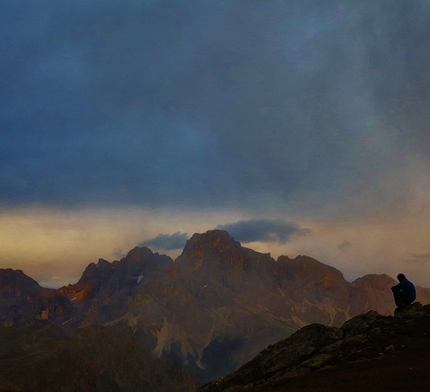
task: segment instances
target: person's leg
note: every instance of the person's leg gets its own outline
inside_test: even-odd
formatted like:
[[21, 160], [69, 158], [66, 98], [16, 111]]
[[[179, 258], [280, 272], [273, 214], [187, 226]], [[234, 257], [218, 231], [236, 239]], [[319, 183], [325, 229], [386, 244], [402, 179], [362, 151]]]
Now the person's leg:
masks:
[[405, 306], [407, 302], [403, 291], [401, 291], [395, 290], [397, 291], [393, 291], [393, 294], [396, 306], [401, 307], [401, 306]]

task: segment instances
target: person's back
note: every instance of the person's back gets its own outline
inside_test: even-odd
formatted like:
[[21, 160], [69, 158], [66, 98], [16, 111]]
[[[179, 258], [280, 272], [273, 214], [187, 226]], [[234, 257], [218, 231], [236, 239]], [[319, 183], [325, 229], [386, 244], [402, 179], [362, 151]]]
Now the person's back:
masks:
[[416, 290], [414, 284], [406, 278], [404, 274], [399, 274], [397, 277], [400, 283], [390, 288], [393, 292], [394, 297], [397, 308], [409, 305], [415, 301], [416, 297]]

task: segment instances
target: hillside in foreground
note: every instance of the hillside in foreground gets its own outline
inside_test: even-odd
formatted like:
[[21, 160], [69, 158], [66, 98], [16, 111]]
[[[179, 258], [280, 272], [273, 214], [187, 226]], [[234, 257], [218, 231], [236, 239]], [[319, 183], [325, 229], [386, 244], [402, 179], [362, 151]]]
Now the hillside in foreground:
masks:
[[[56, 290], [44, 288], [22, 271], [9, 269], [0, 269], [0, 326], [16, 328], [47, 325], [64, 326], [73, 331], [99, 325], [107, 327], [128, 327], [138, 339], [138, 345], [155, 359], [163, 359], [185, 371], [198, 386], [231, 373], [250, 361], [269, 345], [282, 341], [304, 326], [315, 323], [339, 328], [350, 318], [374, 310], [385, 317], [393, 314], [394, 304], [391, 288], [397, 281], [386, 275], [366, 275], [353, 282], [348, 282], [340, 271], [303, 254], [293, 258], [281, 256], [276, 260], [269, 254], [260, 253], [243, 246], [225, 231], [213, 230], [202, 234], [194, 234], [187, 242], [181, 255], [175, 261], [167, 256], [154, 253], [148, 248], [135, 247], [123, 259], [110, 262], [102, 259], [87, 266], [78, 282]], [[417, 287], [417, 302], [430, 303], [430, 289]]]
[[143, 348], [139, 338], [127, 327], [107, 327], [94, 325], [74, 331], [65, 327], [49, 325], [40, 325], [18, 328], [8, 327], [0, 327], [0, 391], [65, 392], [131, 392], [136, 391], [159, 392], [191, 392], [195, 390], [194, 382], [184, 370], [163, 359], [154, 357], [151, 352]]
[[198, 389], [199, 392], [218, 392], [271, 391], [276, 392], [335, 391], [376, 391], [427, 391], [430, 387], [430, 305], [423, 306], [419, 302], [394, 316], [382, 316], [373, 310], [362, 315], [358, 315], [344, 323], [341, 328], [331, 327], [320, 324], [312, 324], [302, 328], [290, 337], [266, 348], [252, 360], [230, 375], [213, 381]]

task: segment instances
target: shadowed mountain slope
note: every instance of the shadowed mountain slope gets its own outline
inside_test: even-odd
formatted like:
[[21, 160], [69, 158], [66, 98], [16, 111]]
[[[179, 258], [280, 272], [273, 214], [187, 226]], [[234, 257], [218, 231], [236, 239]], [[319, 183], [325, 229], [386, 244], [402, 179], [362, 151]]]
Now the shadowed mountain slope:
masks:
[[4, 269], [0, 269], [0, 325], [7, 326], [22, 326], [38, 324], [42, 324], [48, 322], [59, 324], [69, 319], [75, 314], [75, 310], [68, 298], [60, 293], [56, 290], [43, 288], [34, 280], [26, 275], [20, 270]]
[[95, 392], [122, 391], [175, 392], [179, 391], [190, 392], [195, 390], [193, 381], [183, 370], [165, 360], [155, 358], [151, 353], [143, 349], [140, 341], [129, 328], [108, 328], [101, 326], [92, 326], [74, 331], [50, 325], [21, 328], [10, 328], [0, 327], [0, 380], [4, 380], [0, 386], [0, 390], [23, 391], [66, 392], [70, 391]]
[[[70, 305], [73, 312], [64, 312], [64, 318], [49, 318], [43, 321], [80, 328], [96, 324], [111, 326], [129, 326], [152, 354], [186, 368], [199, 385], [217, 377], [230, 373], [253, 358], [267, 346], [286, 338], [303, 326], [314, 323], [337, 327], [353, 316], [373, 309], [384, 315], [391, 315], [394, 305], [390, 287], [397, 282], [385, 275], [367, 275], [351, 283], [346, 281], [340, 271], [305, 255], [291, 259], [284, 255], [275, 260], [268, 254], [263, 254], [244, 247], [225, 231], [215, 230], [200, 234], [194, 234], [187, 242], [181, 255], [174, 261], [147, 248], [133, 248], [124, 259], [112, 262], [100, 259], [98, 263], [89, 265], [78, 282], [53, 292]], [[37, 315], [40, 308], [17, 325], [31, 325], [40, 323]], [[430, 289], [418, 289], [418, 300], [424, 303], [430, 302]], [[14, 307], [18, 315], [26, 305], [24, 300]], [[27, 287], [43, 290], [28, 277]], [[15, 325], [13, 320], [8, 323], [3, 325]], [[9, 309], [5, 301], [4, 308]]]
[[374, 311], [350, 319], [340, 328], [325, 326], [321, 324], [312, 324], [304, 327], [288, 338], [266, 348], [251, 361], [230, 375], [214, 381], [200, 388], [201, 392], [281, 391], [338, 391], [427, 390], [430, 386], [430, 305], [423, 306], [416, 303], [395, 317], [383, 316]]
[[341, 323], [346, 320], [349, 294], [349, 286], [340, 272], [309, 257], [301, 256], [293, 260], [284, 257], [276, 261], [267, 254], [262, 254], [243, 247], [224, 231], [215, 230], [202, 234], [195, 234], [187, 243], [182, 254], [171, 264], [167, 266], [154, 278], [143, 279], [129, 303], [129, 310], [116, 323], [125, 323], [154, 337], [153, 352], [185, 366], [199, 382], [213, 378], [216, 374], [225, 374], [244, 363], [269, 344], [285, 338], [302, 326], [310, 322]]
[[72, 325], [82, 327], [95, 324], [103, 324], [121, 317], [127, 309], [127, 299], [133, 295], [138, 283], [144, 276], [149, 278], [168, 264], [172, 263], [172, 258], [154, 253], [148, 248], [135, 247], [123, 259], [111, 263], [101, 258], [97, 264], [91, 263], [85, 270], [77, 283], [60, 288], [58, 291], [70, 299], [78, 310], [77, 314], [69, 321]]

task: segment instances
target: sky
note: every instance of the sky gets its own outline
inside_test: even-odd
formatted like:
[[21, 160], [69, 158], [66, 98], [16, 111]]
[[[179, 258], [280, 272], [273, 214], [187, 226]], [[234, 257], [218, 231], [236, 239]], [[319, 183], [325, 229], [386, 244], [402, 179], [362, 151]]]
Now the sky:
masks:
[[386, 273], [394, 278], [400, 271], [420, 286], [430, 287], [430, 4], [427, 0], [327, 0], [323, 2], [315, 0], [92, 0], [58, 1], [2, 0], [0, 7], [0, 268], [20, 269], [47, 288], [76, 282], [87, 265], [100, 259], [118, 260], [136, 245], [176, 258], [191, 235], [217, 228], [227, 230], [241, 245], [276, 256], [308, 255], [337, 268], [351, 281], [369, 273]]

